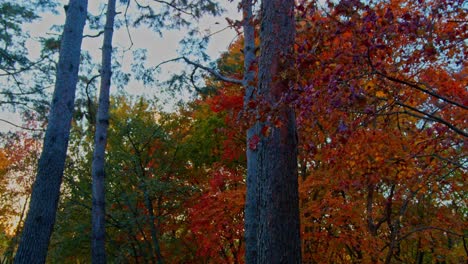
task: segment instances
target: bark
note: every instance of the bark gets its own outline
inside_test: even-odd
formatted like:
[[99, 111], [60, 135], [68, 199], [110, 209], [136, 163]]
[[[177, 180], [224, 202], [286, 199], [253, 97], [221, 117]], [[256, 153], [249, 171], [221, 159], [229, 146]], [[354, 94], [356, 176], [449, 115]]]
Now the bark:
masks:
[[293, 65], [293, 52], [295, 36], [294, 0], [263, 0], [261, 9], [262, 21], [260, 34], [261, 52], [259, 63], [259, 96], [272, 108], [271, 119], [276, 121], [263, 124], [269, 126], [270, 132], [265, 135], [259, 135], [261, 140], [258, 146], [257, 160], [258, 164], [259, 223], [257, 233], [257, 263], [301, 263], [301, 257], [298, 190], [297, 153], [297, 136], [294, 110], [287, 105], [281, 102], [283, 95], [289, 91], [289, 82], [287, 72]]
[[[258, 199], [257, 195], [258, 169], [258, 158], [257, 151], [250, 149], [248, 142], [257, 134], [259, 134], [259, 124], [255, 124], [247, 130], [247, 146], [246, 150], [247, 164], [247, 188], [245, 210], [245, 244], [246, 242], [245, 259], [245, 263], [256, 263], [257, 253], [257, 237], [258, 215]], [[244, 112], [248, 114], [249, 110], [248, 104], [251, 100], [255, 100], [255, 83], [254, 85], [255, 72], [252, 66], [256, 58], [255, 53], [255, 43], [254, 28], [252, 10], [252, 0], [242, 0], [243, 18], [244, 42], [244, 69], [243, 86], [245, 87], [244, 106]]]
[[158, 264], [162, 264], [164, 263], [160, 247], [159, 239], [158, 230], [155, 223], [156, 221], [156, 217], [154, 213], [153, 201], [150, 197], [148, 190], [144, 186], [144, 196], [146, 209], [148, 210], [149, 215], [149, 219], [151, 234], [152, 242], [154, 246], [154, 250], [156, 254], [157, 262]]
[[421, 247], [421, 238], [419, 238], [418, 241], [417, 246], [417, 250], [415, 262], [417, 264], [423, 264], [424, 256], [424, 252]]
[[102, 63], [99, 102], [96, 119], [95, 146], [92, 163], [92, 262], [96, 264], [101, 264], [106, 263], [105, 240], [105, 151], [106, 147], [109, 122], [109, 114], [111, 75], [112, 40], [115, 14], [115, 0], [108, 0], [105, 29], [104, 30], [104, 37], [102, 49]]
[[67, 10], [67, 16], [63, 32], [55, 86], [42, 153], [38, 165], [38, 170], [33, 187], [29, 209], [18, 250], [14, 262], [19, 263], [45, 263], [49, 243], [55, 220], [67, 150], [74, 107], [75, 94], [80, 60], [80, 55], [83, 32], [87, 13], [87, 0], [70, 0]]

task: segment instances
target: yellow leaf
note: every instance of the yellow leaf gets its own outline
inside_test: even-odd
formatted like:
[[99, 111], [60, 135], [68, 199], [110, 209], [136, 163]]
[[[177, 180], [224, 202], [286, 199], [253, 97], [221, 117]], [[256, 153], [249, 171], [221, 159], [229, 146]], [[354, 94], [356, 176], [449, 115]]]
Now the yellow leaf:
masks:
[[377, 91], [376, 94], [377, 97], [385, 97], [385, 93], [382, 91]]

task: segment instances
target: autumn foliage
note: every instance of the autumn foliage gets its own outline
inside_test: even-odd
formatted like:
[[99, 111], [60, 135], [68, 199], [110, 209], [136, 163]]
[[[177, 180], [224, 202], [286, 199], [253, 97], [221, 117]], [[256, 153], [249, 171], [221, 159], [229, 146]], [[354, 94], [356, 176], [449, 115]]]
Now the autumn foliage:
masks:
[[[300, 144], [300, 202], [304, 263], [368, 263], [400, 261], [404, 263], [423, 263], [435, 261], [461, 263], [467, 258], [466, 237], [466, 169], [466, 106], [468, 95], [466, 89], [466, 46], [462, 43], [466, 36], [466, 22], [460, 12], [461, 2], [425, 1], [412, 2], [400, 1], [362, 3], [358, 1], [342, 1], [336, 4], [328, 3], [329, 13], [323, 13], [315, 4], [303, 3], [299, 5], [298, 36], [296, 42], [296, 68], [284, 73], [292, 82], [290, 94], [285, 95], [284, 102], [296, 105]], [[241, 100], [233, 95], [231, 86], [224, 86], [217, 94], [206, 100], [215, 114], [223, 113], [228, 116], [239, 112]], [[232, 130], [223, 132], [230, 137], [236, 133], [241, 137], [243, 132], [233, 125]], [[229, 56], [235, 57], [240, 50], [235, 44]], [[274, 111], [266, 109], [261, 115], [274, 115]], [[248, 146], [255, 150], [255, 142], [248, 142]], [[232, 104], [233, 98], [237, 98], [237, 105]], [[243, 92], [238, 87], [237, 96]]]
[[[467, 233], [467, 143], [468, 66], [466, 4], [462, 0], [378, 1], [341, 0], [332, 1], [297, 1], [297, 32], [293, 67], [275, 78], [289, 79], [290, 89], [280, 101], [295, 108], [299, 143], [299, 196], [303, 263], [464, 263], [468, 260]], [[156, 262], [161, 258], [167, 263], [244, 263], [244, 218], [246, 159], [245, 148], [256, 149], [260, 135], [245, 143], [245, 131], [257, 119], [274, 122], [276, 106], [264, 105], [260, 96], [243, 107], [243, 87], [209, 78], [205, 83], [216, 91], [202, 96], [171, 113], [164, 113], [152, 100], [115, 98], [109, 137], [108, 200], [108, 253], [117, 262]], [[72, 146], [81, 145], [71, 153], [64, 189], [66, 196], [61, 203], [56, 232], [52, 241], [50, 261], [78, 259], [86, 262], [86, 251], [76, 251], [76, 244], [86, 244], [90, 226], [80, 212], [90, 207], [90, 191], [85, 177], [89, 163], [89, 131], [76, 124]], [[0, 150], [0, 191], [5, 192], [5, 176], [14, 164], [26, 164], [31, 157], [19, 151], [18, 144], [27, 152], [35, 152], [36, 142], [25, 137], [20, 143]], [[236, 78], [242, 77], [242, 40], [237, 40], [217, 62], [221, 73]], [[264, 126], [260, 132], [267, 136], [269, 128]]]

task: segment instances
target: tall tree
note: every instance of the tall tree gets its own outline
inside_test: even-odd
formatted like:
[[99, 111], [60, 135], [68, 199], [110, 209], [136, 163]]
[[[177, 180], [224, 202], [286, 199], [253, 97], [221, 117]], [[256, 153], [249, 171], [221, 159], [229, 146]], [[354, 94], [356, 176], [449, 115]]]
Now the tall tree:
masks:
[[[301, 263], [301, 256], [298, 193], [297, 158], [297, 141], [295, 117], [294, 110], [284, 103], [283, 97], [289, 90], [290, 81], [287, 75], [294, 62], [293, 58], [295, 33], [294, 0], [272, 0], [270, 1], [262, 1], [261, 12], [260, 49], [258, 87], [259, 96], [263, 106], [272, 109], [266, 114], [265, 121], [261, 125], [263, 132], [250, 139], [249, 148], [257, 151], [258, 158], [257, 162], [258, 182], [257, 186], [259, 218], [257, 233], [257, 260], [250, 263]], [[256, 186], [247, 186], [248, 189]]]
[[[246, 194], [245, 215], [245, 241], [246, 245], [245, 258], [246, 263], [253, 263], [256, 261], [257, 253], [256, 247], [257, 243], [257, 233], [258, 217], [257, 202], [258, 165], [257, 160], [258, 158], [257, 151], [248, 147], [246, 148], [247, 166], [247, 184], [249, 187]], [[244, 112], [248, 113], [250, 109], [248, 104], [255, 101], [255, 70], [253, 66], [256, 58], [255, 51], [255, 30], [252, 10], [253, 6], [252, 0], [242, 0], [243, 19], [244, 41], [244, 70], [243, 85], [245, 89], [244, 102]], [[247, 130], [247, 145], [251, 138], [258, 134], [259, 128], [258, 122]]]
[[38, 170], [33, 188], [29, 210], [19, 246], [15, 259], [15, 263], [45, 263], [49, 242], [55, 220], [66, 155], [73, 112], [76, 86], [80, 59], [80, 52], [87, 12], [87, 0], [71, 0], [66, 8], [66, 19], [62, 39], [56, 78], [55, 89], [41, 156], [38, 165]]
[[246, 263], [264, 263], [274, 261], [293, 263], [300, 262], [301, 254], [300, 249], [297, 168], [297, 140], [294, 110], [285, 105], [282, 97], [289, 92], [290, 81], [287, 74], [294, 65], [293, 57], [295, 32], [294, 1], [284, 1], [262, 2], [262, 23], [260, 35], [261, 49], [261, 56], [259, 62], [258, 90], [255, 90], [255, 61], [254, 28], [252, 10], [253, 1], [243, 0], [241, 4], [243, 11], [244, 45], [244, 76], [242, 80], [234, 79], [226, 77], [212, 69], [200, 65], [184, 58], [186, 62], [209, 72], [216, 78], [223, 81], [243, 85], [245, 89], [244, 104], [244, 112], [255, 119], [254, 125], [247, 130], [247, 190], [245, 214]]
[[99, 104], [96, 119], [95, 146], [92, 164], [92, 255], [92, 259], [93, 263], [106, 263], [105, 240], [105, 151], [107, 143], [107, 139], [109, 120], [110, 91], [111, 79], [112, 40], [114, 24], [116, 0], [109, 0], [107, 8], [106, 20], [102, 50], [101, 81], [99, 100]]

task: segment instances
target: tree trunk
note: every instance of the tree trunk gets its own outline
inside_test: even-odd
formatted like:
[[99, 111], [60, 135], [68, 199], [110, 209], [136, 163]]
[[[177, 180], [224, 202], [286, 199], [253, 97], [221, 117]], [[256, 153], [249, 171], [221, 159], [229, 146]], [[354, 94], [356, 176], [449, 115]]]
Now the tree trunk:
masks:
[[294, 110], [281, 101], [283, 97], [289, 90], [289, 78], [287, 74], [294, 62], [293, 56], [295, 35], [294, 0], [270, 0], [262, 2], [261, 12], [262, 20], [260, 35], [261, 51], [259, 63], [259, 95], [272, 109], [270, 120], [261, 125], [268, 128], [261, 131], [268, 131], [257, 136], [262, 137], [257, 147], [258, 151], [258, 165], [259, 223], [257, 233], [257, 263], [301, 263], [301, 257], [298, 190], [297, 153], [297, 136]]
[[105, 240], [105, 151], [106, 147], [109, 122], [109, 114], [111, 75], [112, 41], [115, 12], [115, 0], [108, 0], [105, 29], [102, 50], [101, 81], [99, 100], [99, 104], [96, 119], [95, 146], [92, 163], [92, 262], [96, 264], [101, 264], [106, 263]]
[[70, 0], [67, 10], [67, 16], [62, 37], [55, 87], [42, 153], [38, 165], [38, 170], [33, 187], [30, 206], [18, 250], [15, 259], [15, 263], [45, 263], [49, 243], [55, 220], [67, 150], [74, 107], [74, 103], [80, 58], [81, 46], [87, 11], [87, 0]]
[[[250, 149], [248, 143], [255, 135], [259, 134], [259, 124], [255, 124], [247, 130], [247, 146], [246, 150], [247, 164], [247, 188], [245, 210], [245, 263], [256, 263], [257, 255], [257, 237], [258, 215], [258, 195], [257, 191], [258, 175], [258, 158], [257, 151]], [[252, 10], [252, 0], [242, 0], [243, 18], [244, 42], [244, 69], [243, 86], [245, 87], [244, 106], [244, 113], [249, 114], [249, 102], [255, 100], [255, 83], [254, 85], [255, 72], [252, 66], [256, 58], [255, 51], [255, 42], [254, 29]]]
[[154, 246], [154, 250], [156, 254], [158, 264], [162, 264], [164, 263], [160, 247], [159, 241], [158, 228], [157, 228], [155, 223], [156, 221], [156, 217], [154, 213], [153, 201], [151, 199], [147, 189], [144, 186], [144, 196], [146, 209], [148, 210], [149, 216], [149, 220], [150, 228], [151, 232], [152, 242]]

